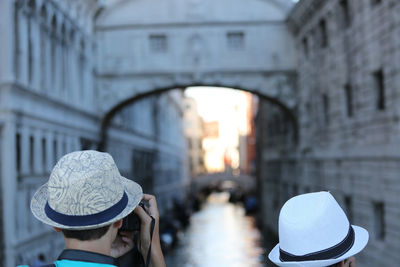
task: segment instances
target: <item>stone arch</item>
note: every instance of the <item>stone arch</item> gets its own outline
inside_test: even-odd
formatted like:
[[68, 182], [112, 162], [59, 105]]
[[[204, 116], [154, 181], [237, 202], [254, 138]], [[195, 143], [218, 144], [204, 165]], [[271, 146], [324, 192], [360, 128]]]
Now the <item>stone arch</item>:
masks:
[[101, 120], [100, 142], [97, 150], [104, 151], [106, 147], [108, 135], [107, 132], [110, 124], [115, 115], [124, 108], [129, 105], [137, 101], [151, 96], [158, 95], [162, 94], [171, 90], [178, 89], [184, 89], [188, 87], [215, 87], [226, 88], [245, 91], [253, 94], [257, 96], [261, 99], [269, 102], [279, 107], [282, 111], [289, 119], [293, 127], [293, 133], [292, 137], [295, 144], [297, 144], [298, 140], [299, 131], [298, 127], [298, 123], [296, 115], [296, 111], [295, 107], [290, 108], [283, 102], [279, 98], [266, 94], [262, 93], [257, 90], [240, 87], [231, 87], [230, 85], [224, 84], [211, 83], [207, 84], [198, 82], [200, 83], [195, 83], [183, 85], [176, 85], [164, 87], [156, 87], [145, 92], [137, 94], [135, 94], [129, 98], [127, 98], [118, 103], [106, 112], [103, 116]]

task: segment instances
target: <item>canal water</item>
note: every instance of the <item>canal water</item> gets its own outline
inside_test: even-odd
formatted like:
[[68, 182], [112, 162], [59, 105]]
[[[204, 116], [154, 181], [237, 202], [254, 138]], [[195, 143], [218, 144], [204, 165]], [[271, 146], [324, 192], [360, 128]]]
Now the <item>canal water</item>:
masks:
[[202, 209], [198, 212], [192, 215], [190, 226], [181, 234], [177, 247], [166, 255], [166, 263], [168, 267], [256, 267], [265, 266], [265, 251], [262, 247], [261, 234], [256, 227], [254, 218], [245, 215], [245, 212], [242, 206], [233, 204], [228, 202], [229, 197], [229, 193], [213, 193], [209, 197]]

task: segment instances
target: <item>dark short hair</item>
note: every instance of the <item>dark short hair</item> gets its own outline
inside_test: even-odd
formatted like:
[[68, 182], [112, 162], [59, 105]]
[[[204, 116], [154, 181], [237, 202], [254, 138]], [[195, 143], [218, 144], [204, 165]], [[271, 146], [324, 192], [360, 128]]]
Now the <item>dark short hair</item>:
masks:
[[81, 241], [97, 240], [104, 236], [110, 227], [110, 225], [109, 225], [102, 227], [93, 229], [83, 230], [73, 230], [61, 229], [61, 230], [65, 237], [70, 238], [77, 239]]

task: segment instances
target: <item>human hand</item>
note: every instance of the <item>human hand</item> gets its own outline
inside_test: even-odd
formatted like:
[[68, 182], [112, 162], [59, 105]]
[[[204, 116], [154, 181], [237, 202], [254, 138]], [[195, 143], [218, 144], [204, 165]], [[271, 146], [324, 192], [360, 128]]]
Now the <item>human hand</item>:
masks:
[[133, 232], [126, 231], [122, 231], [117, 234], [116, 238], [112, 244], [111, 249], [111, 256], [115, 258], [121, 257], [122, 256], [128, 252], [134, 247], [133, 238]]
[[[150, 262], [150, 266], [155, 267], [161, 267], [165, 266], [164, 258], [162, 253], [159, 234], [159, 213], [155, 196], [147, 194], [143, 194], [143, 200], [149, 204], [144, 206], [144, 208], [137, 206], [134, 211], [138, 216], [141, 222], [140, 235], [138, 247], [144, 259], [147, 259], [147, 255], [150, 244], [150, 241], [152, 246]], [[150, 234], [152, 219], [153, 217], [155, 221], [154, 228], [152, 238]]]
[[144, 258], [146, 258], [148, 249], [150, 245], [151, 237], [150, 235], [151, 229], [152, 216], [155, 220], [155, 224], [153, 232], [153, 238], [157, 238], [156, 235], [158, 235], [158, 231], [156, 231], [156, 224], [158, 224], [159, 218], [159, 213], [157, 208], [157, 204], [154, 196], [146, 194], [143, 194], [143, 201], [147, 202], [147, 205], [137, 206], [134, 211], [138, 216], [140, 220], [141, 224], [140, 228], [139, 249], [142, 254]]
[[355, 257], [351, 257], [347, 259], [342, 262], [344, 264], [341, 264], [341, 267], [356, 267], [356, 261]]

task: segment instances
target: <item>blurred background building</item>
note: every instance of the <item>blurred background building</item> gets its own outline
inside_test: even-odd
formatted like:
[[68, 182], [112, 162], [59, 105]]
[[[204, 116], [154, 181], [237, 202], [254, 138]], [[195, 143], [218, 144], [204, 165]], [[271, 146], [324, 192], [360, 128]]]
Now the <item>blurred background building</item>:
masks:
[[187, 158], [190, 175], [191, 177], [195, 177], [206, 172], [204, 161], [204, 157], [203, 140], [205, 135], [204, 130], [204, 122], [202, 118], [199, 114], [197, 106], [195, 99], [189, 97], [185, 97], [184, 102], [185, 107], [184, 118], [184, 132], [187, 143], [188, 156]]
[[191, 176], [207, 170], [207, 161], [201, 157], [211, 145], [205, 140], [222, 136], [219, 122], [205, 122], [203, 129], [191, 100], [185, 100], [182, 89], [193, 86], [212, 86], [242, 89], [258, 96], [258, 100], [248, 94], [246, 131], [238, 131], [239, 139], [235, 145], [236, 152], [224, 151], [225, 158], [212, 161], [219, 172], [232, 163], [232, 154], [240, 154], [233, 168], [257, 175], [263, 229], [267, 238], [273, 240], [278, 234], [277, 224], [280, 208], [287, 199], [299, 193], [323, 190], [330, 190], [345, 209], [351, 221], [368, 229], [371, 236], [367, 249], [356, 260], [363, 266], [398, 266], [400, 201], [399, 107], [400, 65], [400, 2], [396, 0], [219, 0], [151, 0], [0, 0], [0, 7], [0, 184], [0, 265], [8, 267], [30, 262], [42, 253], [53, 259], [64, 248], [63, 240], [49, 228], [34, 219], [29, 210], [29, 202], [36, 189], [47, 180], [52, 167], [63, 154], [79, 149], [102, 149], [112, 154], [122, 174], [139, 182], [146, 192], [157, 194], [161, 212], [166, 211], [173, 198], [184, 194]]

